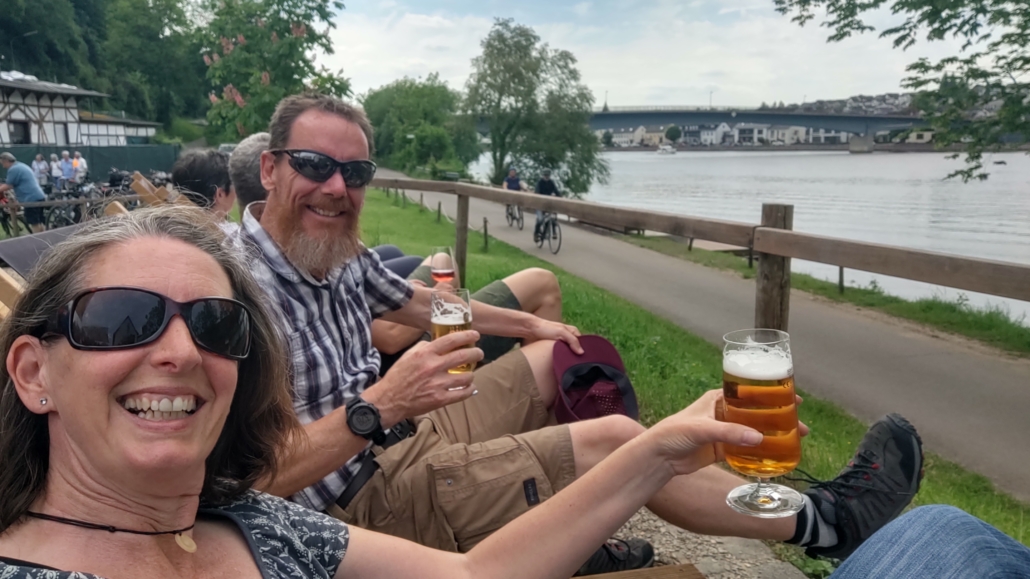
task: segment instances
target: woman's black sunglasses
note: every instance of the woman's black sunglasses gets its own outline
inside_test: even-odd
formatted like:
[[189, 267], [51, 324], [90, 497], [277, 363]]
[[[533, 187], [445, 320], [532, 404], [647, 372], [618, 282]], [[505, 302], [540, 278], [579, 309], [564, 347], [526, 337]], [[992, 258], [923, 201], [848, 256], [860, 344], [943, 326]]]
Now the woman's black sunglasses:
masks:
[[270, 151], [274, 154], [285, 154], [289, 156], [289, 165], [298, 173], [309, 180], [322, 183], [327, 181], [339, 170], [347, 188], [364, 188], [371, 182], [375, 175], [377, 167], [374, 162], [367, 160], [358, 160], [342, 162], [322, 153], [308, 150], [278, 149]]
[[193, 340], [200, 347], [214, 354], [236, 360], [246, 359], [250, 349], [250, 315], [243, 303], [227, 298], [207, 297], [183, 303], [149, 290], [130, 287], [101, 287], [87, 290], [74, 298], [54, 314], [37, 336], [42, 338], [48, 334], [56, 334], [67, 338], [72, 347], [81, 350], [114, 350], [138, 347], [157, 340], [164, 332], [173, 316], [180, 315], [186, 324]]

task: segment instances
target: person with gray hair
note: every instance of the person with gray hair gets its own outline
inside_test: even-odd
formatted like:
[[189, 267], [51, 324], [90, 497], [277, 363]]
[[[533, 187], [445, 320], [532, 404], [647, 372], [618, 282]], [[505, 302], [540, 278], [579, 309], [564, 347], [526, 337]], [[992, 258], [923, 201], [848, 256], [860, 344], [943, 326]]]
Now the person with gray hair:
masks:
[[269, 146], [270, 134], [266, 132], [261, 132], [249, 136], [239, 143], [232, 153], [229, 160], [229, 170], [230, 178], [237, 196], [237, 202], [241, 210], [251, 203], [266, 200], [267, 192], [262, 184], [260, 175], [261, 165], [260, 161], [261, 155]]

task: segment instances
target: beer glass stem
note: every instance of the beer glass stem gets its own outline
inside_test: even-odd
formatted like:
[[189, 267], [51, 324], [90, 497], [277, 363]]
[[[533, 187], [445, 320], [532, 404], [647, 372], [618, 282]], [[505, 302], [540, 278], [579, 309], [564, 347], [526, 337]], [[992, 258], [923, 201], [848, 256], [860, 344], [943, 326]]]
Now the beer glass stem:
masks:
[[765, 496], [763, 487], [763, 483], [767, 483], [767, 479], [756, 477], [756, 483], [753, 491], [749, 497], [748, 500], [755, 504], [760, 504], [763, 502], [761, 497]]

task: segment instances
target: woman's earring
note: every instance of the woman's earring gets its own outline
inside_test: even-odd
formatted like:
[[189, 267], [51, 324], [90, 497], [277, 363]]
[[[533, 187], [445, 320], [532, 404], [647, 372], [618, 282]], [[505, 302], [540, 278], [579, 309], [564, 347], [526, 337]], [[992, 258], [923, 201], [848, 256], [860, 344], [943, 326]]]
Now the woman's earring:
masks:
[[40, 401], [40, 405], [42, 406], [46, 406], [48, 399], [46, 398], [41, 398]]

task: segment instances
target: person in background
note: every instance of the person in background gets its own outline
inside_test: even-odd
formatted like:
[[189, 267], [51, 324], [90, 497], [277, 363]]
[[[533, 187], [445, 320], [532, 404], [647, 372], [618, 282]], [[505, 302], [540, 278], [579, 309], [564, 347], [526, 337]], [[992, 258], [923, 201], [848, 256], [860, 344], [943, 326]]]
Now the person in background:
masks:
[[63, 188], [62, 181], [62, 174], [61, 164], [58, 158], [57, 154], [50, 154], [50, 171], [52, 188], [52, 192], [61, 190]]
[[[555, 183], [551, 178], [551, 171], [548, 169], [543, 170], [541, 179], [537, 183], [535, 190], [537, 194], [560, 197], [560, 193]], [[534, 231], [534, 243], [541, 237], [541, 228], [544, 211], [536, 210], [536, 221]]]
[[229, 173], [232, 186], [235, 191], [240, 212], [249, 204], [258, 201], [264, 201], [267, 196], [267, 192], [261, 182], [260, 171], [260, 163], [261, 153], [268, 149], [270, 135], [266, 132], [260, 132], [249, 136], [241, 141], [232, 152], [229, 159]]
[[506, 189], [511, 190], [518, 191], [522, 190], [522, 184], [520, 178], [518, 177], [516, 169], [511, 168], [507, 176], [504, 181]]
[[62, 152], [62, 158], [60, 162], [60, 165], [62, 173], [62, 189], [66, 188], [67, 184], [75, 182], [76, 176], [76, 166], [74, 162], [70, 157], [70, 153], [66, 150]]
[[85, 183], [87, 179], [89, 169], [86, 161], [79, 151], [75, 151], [73, 161], [73, 165], [75, 169], [75, 181], [78, 183]]
[[236, 201], [236, 197], [229, 174], [229, 160], [227, 155], [214, 149], [191, 149], [184, 152], [176, 162], [171, 171], [171, 181], [178, 191], [199, 207], [210, 210], [215, 216], [221, 227], [228, 233], [236, 232], [236, 224], [227, 222], [227, 217]]
[[[6, 183], [0, 186], [0, 195], [12, 191], [18, 203], [38, 202], [45, 201], [45, 196], [29, 166], [17, 161], [13, 154], [6, 152], [0, 154], [0, 163], [7, 171]], [[43, 211], [41, 207], [24, 208], [25, 218], [32, 232], [37, 234], [45, 229]], [[12, 219], [16, 219], [16, 216], [12, 215]]]
[[42, 188], [48, 184], [50, 169], [49, 165], [45, 160], [43, 154], [37, 154], [31, 166], [32, 172], [41, 188]]

